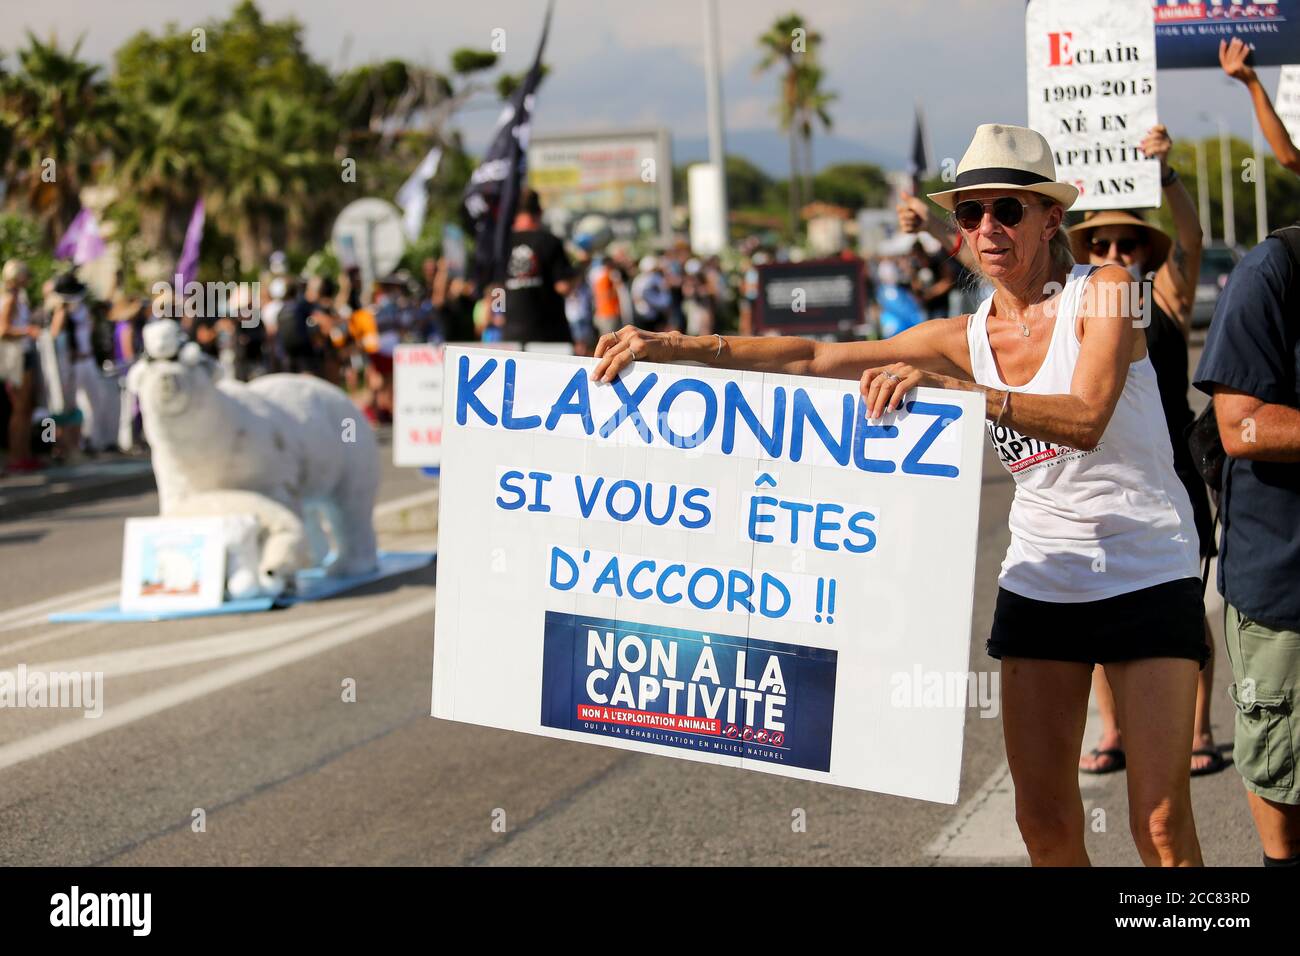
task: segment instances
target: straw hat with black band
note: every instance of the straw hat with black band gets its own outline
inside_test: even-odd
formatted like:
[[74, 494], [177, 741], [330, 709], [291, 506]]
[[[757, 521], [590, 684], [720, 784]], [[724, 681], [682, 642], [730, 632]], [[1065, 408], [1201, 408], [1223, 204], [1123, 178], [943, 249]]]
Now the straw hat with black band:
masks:
[[1172, 246], [1172, 241], [1168, 235], [1155, 226], [1145, 221], [1140, 212], [1121, 210], [1089, 212], [1082, 222], [1069, 229], [1068, 236], [1075, 259], [1082, 264], [1090, 260], [1090, 244], [1093, 231], [1106, 226], [1121, 226], [1138, 230], [1141, 238], [1150, 248], [1150, 254], [1142, 267], [1146, 273], [1158, 270], [1165, 262]]
[[1040, 133], [1028, 128], [998, 124], [986, 124], [978, 127], [970, 146], [959, 164], [954, 188], [930, 194], [929, 198], [951, 213], [956, 206], [958, 193], [978, 189], [1004, 189], [1037, 193], [1055, 201], [1068, 210], [1077, 199], [1080, 191], [1074, 186], [1056, 181], [1056, 170], [1051, 147]]

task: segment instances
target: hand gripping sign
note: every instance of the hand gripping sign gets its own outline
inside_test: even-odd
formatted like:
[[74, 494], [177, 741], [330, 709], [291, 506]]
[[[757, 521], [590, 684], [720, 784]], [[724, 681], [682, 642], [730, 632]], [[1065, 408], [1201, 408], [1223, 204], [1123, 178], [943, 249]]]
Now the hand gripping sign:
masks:
[[590, 382], [593, 360], [449, 347], [446, 352], [438, 587], [432, 708], [436, 717], [951, 803], [957, 800], [965, 701], [897, 694], [899, 675], [967, 674], [982, 455], [983, 405], [973, 393], [917, 389], [898, 413], [868, 422], [854, 382], [638, 363], [609, 386]]

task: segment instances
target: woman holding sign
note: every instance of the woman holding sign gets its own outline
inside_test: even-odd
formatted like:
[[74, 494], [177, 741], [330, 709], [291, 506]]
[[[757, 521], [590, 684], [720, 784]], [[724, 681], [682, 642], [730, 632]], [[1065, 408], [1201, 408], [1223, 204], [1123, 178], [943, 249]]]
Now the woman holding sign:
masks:
[[955, 219], [994, 292], [973, 315], [933, 320], [883, 342], [823, 343], [797, 338], [692, 337], [624, 328], [599, 340], [594, 379], [608, 383], [633, 362], [691, 360], [718, 367], [857, 380], [871, 418], [895, 413], [911, 389], [922, 386], [982, 392], [990, 438], [1017, 485], [1010, 518], [1012, 540], [1002, 570], [988, 653], [1002, 660], [1003, 721], [1008, 760], [1015, 784], [1018, 824], [1034, 865], [1087, 865], [1077, 767], [1094, 664], [1106, 664], [1127, 749], [1130, 821], [1138, 852], [1148, 865], [1200, 865], [1201, 858], [1190, 801], [1189, 766], [1197, 675], [1206, 653], [1193, 514], [1186, 492], [1175, 473], [1155, 377], [1135, 316], [1132, 277], [1117, 265], [1076, 268], [1061, 220], [1079, 194], [1074, 186], [1057, 182], [1051, 148], [1038, 132], [1014, 126], [981, 125], [959, 167], [955, 188], [930, 196]]

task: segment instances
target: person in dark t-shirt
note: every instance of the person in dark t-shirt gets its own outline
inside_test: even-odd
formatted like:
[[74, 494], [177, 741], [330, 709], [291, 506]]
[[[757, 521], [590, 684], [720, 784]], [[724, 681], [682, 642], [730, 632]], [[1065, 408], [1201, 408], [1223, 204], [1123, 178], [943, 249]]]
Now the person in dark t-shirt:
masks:
[[516, 342], [572, 342], [571, 335], [563, 300], [571, 290], [574, 271], [560, 240], [542, 226], [540, 200], [533, 189], [525, 189], [521, 195], [510, 241], [509, 259], [506, 265], [505, 323], [502, 340]]
[[1300, 749], [1300, 515], [1300, 227], [1300, 222], [1255, 246], [1235, 268], [1219, 300], [1193, 385], [1213, 395], [1215, 416], [1226, 455], [1220, 500], [1221, 540], [1217, 582], [1225, 603], [1224, 633], [1235, 682], [1228, 689], [1236, 707], [1234, 765], [1242, 777], [1267, 866], [1300, 867], [1300, 777], [1296, 762]]

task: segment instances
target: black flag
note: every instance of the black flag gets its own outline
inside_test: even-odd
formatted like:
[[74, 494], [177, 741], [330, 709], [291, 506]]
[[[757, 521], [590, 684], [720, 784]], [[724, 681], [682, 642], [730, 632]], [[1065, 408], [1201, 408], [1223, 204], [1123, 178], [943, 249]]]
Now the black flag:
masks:
[[921, 181], [929, 170], [930, 165], [926, 143], [926, 139], [923, 116], [919, 104], [916, 108], [914, 138], [909, 171], [912, 177], [914, 195], [919, 191]]
[[520, 193], [527, 169], [527, 152], [535, 92], [542, 74], [542, 58], [551, 19], [552, 5], [548, 4], [542, 34], [532, 66], [504, 109], [496, 127], [491, 144], [472, 176], [463, 196], [464, 207], [476, 238], [474, 269], [480, 292], [489, 284], [502, 279], [508, 253], [507, 248]]

